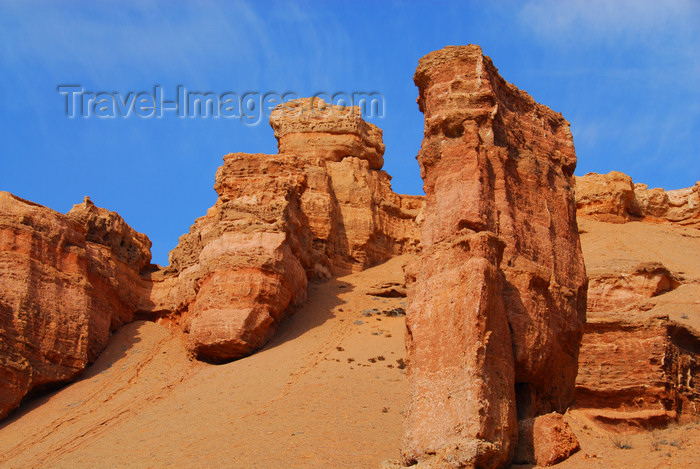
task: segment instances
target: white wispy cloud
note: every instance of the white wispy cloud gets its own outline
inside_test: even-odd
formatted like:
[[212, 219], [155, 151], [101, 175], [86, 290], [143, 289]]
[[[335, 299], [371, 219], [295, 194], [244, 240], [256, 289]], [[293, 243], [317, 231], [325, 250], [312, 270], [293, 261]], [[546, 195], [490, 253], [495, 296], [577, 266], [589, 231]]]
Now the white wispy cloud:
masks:
[[[130, 73], [170, 75], [177, 73], [176, 79], [198, 81], [207, 79], [200, 74], [198, 65], [233, 55], [240, 58], [239, 62], [247, 65], [247, 73], [254, 75], [260, 73], [259, 64], [275, 60], [274, 48], [265, 46], [268, 40], [263, 19], [246, 1], [224, 2], [202, 1], [196, 4], [156, 2], [146, 3], [127, 1], [122, 3], [76, 8], [51, 2], [41, 3], [42, 15], [37, 15], [35, 9], [18, 2], [3, 4], [0, 24], [4, 32], [15, 39], [11, 43], [5, 40], [0, 55], [6, 64], [23, 62], [44, 63], [47, 70], [64, 70], [66, 65], [70, 65], [77, 76], [93, 80], [109, 75]], [[236, 65], [228, 62], [229, 68]]]
[[634, 35], [636, 41], [655, 41], [653, 34], [673, 29], [677, 32], [679, 28], [697, 31], [700, 12], [700, 2], [693, 0], [571, 0], [564, 1], [556, 0], [533, 0], [524, 4], [520, 12], [521, 20], [538, 34], [549, 38], [572, 39], [582, 42], [605, 40], [622, 35]]

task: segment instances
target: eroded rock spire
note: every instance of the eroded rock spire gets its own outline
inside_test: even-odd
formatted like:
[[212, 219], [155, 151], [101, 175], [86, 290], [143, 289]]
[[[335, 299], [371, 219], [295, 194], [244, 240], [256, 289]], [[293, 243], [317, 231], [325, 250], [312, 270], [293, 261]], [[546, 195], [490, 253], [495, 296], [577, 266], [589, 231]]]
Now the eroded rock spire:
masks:
[[406, 463], [439, 459], [450, 467], [501, 467], [511, 460], [516, 432], [516, 418], [527, 418], [553, 411], [563, 411], [572, 402], [580, 342], [585, 320], [587, 283], [577, 228], [572, 180], [576, 159], [568, 122], [561, 115], [535, 102], [530, 96], [506, 82], [477, 45], [444, 48], [422, 57], [414, 77], [419, 93], [418, 104], [425, 117], [424, 139], [418, 156], [426, 194], [422, 241], [424, 250], [410, 286], [407, 321], [408, 377], [411, 404], [406, 421], [404, 457]]

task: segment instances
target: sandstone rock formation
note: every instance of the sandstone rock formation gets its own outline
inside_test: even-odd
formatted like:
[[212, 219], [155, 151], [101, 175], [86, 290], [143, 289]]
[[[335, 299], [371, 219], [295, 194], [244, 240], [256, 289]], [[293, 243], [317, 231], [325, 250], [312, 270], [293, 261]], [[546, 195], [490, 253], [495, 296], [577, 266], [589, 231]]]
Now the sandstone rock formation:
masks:
[[110, 332], [132, 319], [137, 307], [140, 284], [139, 271], [150, 262], [150, 242], [146, 236], [134, 231], [117, 214], [97, 207], [88, 199], [65, 215], [0, 191], [0, 339], [0, 419], [12, 411], [27, 394], [70, 381], [82, 372], [106, 346]]
[[[682, 414], [700, 415], [700, 334], [666, 317], [622, 316], [617, 312], [641, 313], [644, 301], [676, 288], [682, 278], [657, 262], [625, 263], [625, 271], [593, 272], [588, 289], [589, 322], [584, 330], [587, 283], [576, 226], [576, 215], [617, 223], [635, 220], [672, 223], [700, 228], [700, 182], [691, 188], [670, 191], [651, 189], [618, 172], [577, 178], [575, 201], [572, 189], [576, 158], [568, 122], [498, 76], [498, 70], [476, 45], [435, 51], [421, 60], [414, 79], [420, 91], [419, 106], [425, 117], [425, 136], [419, 157], [427, 197], [393, 194], [383, 163], [382, 131], [363, 120], [357, 108], [331, 106], [318, 99], [300, 99], [277, 107], [270, 119], [278, 144], [278, 155], [229, 153], [214, 179], [218, 200], [181, 238], [166, 269], [150, 265], [150, 240], [128, 226], [118, 214], [97, 207], [87, 198], [65, 215], [0, 191], [0, 420], [30, 394], [73, 380], [103, 351], [113, 331], [138, 315], [186, 330], [188, 351], [196, 358], [220, 363], [248, 355], [268, 342], [280, 322], [304, 302], [308, 282], [364, 269], [402, 253], [422, 251], [416, 262], [406, 268], [407, 284], [397, 281], [375, 283], [366, 293], [373, 296], [409, 298], [406, 328], [410, 406], [407, 414], [402, 463], [425, 467], [502, 467], [511, 462], [553, 465], [578, 450], [578, 442], [560, 413], [572, 402], [602, 425], [648, 427], [672, 421]], [[402, 306], [383, 312], [390, 317], [404, 314]]]
[[144, 313], [178, 322], [188, 333], [188, 349], [199, 359], [220, 362], [245, 356], [265, 344], [281, 320], [303, 302], [308, 278], [326, 279], [334, 274], [360, 270], [401, 253], [414, 251], [419, 243], [415, 219], [422, 207], [422, 198], [415, 196], [401, 196], [390, 191], [390, 178], [381, 168], [384, 148], [379, 128], [362, 120], [356, 109], [334, 107], [332, 112], [319, 112], [317, 107], [326, 105], [321, 101], [302, 99], [281, 106], [273, 112], [270, 121], [278, 139], [280, 154], [274, 155], [236, 153], [224, 156], [224, 165], [217, 171], [215, 189], [220, 197], [205, 217], [199, 218], [171, 253], [169, 270], [149, 273], [150, 292], [140, 307]]
[[641, 214], [635, 200], [634, 187], [631, 177], [615, 170], [605, 175], [590, 173], [582, 177], [575, 177], [575, 189], [577, 212], [579, 216], [594, 216], [602, 221], [617, 222], [623, 222], [633, 217], [639, 217]]
[[[503, 466], [512, 458], [514, 446], [516, 404], [519, 419], [554, 411], [562, 411], [572, 402], [579, 346], [585, 320], [587, 282], [576, 225], [572, 175], [577, 161], [568, 124], [562, 116], [535, 102], [530, 96], [504, 81], [478, 46], [447, 47], [422, 57], [414, 78], [420, 93], [418, 103], [425, 116], [425, 136], [418, 156], [426, 194], [422, 239], [424, 252], [409, 290], [407, 320], [408, 377], [411, 402], [407, 418], [404, 462], [429, 461], [434, 454], [451, 453], [456, 467], [476, 463], [482, 467]], [[446, 359], [453, 371], [428, 392], [423, 384], [439, 374]], [[422, 425], [419, 421], [433, 412], [450, 416], [451, 427], [443, 426], [437, 418]], [[441, 285], [422, 272], [437, 272], [445, 283]], [[421, 335], [435, 327], [444, 332], [441, 336]], [[470, 282], [468, 291], [456, 280], [466, 275]], [[493, 385], [501, 398], [495, 399], [490, 390]], [[502, 261], [496, 245], [503, 243]], [[467, 262], [476, 264], [468, 273]], [[475, 373], [484, 379], [470, 379]], [[430, 336], [440, 345], [429, 343]], [[505, 328], [504, 313], [510, 328]]]
[[588, 301], [588, 311], [620, 311], [634, 307], [640, 300], [647, 299], [672, 290], [680, 285], [679, 279], [660, 263], [642, 263], [635, 267], [632, 271], [623, 273], [618, 272], [605, 274], [596, 274], [589, 276]]
[[682, 414], [699, 415], [700, 379], [700, 333], [664, 317], [637, 319], [620, 316], [593, 314], [588, 320], [581, 347], [579, 373], [577, 378], [575, 407], [587, 410], [590, 417], [599, 423], [611, 426], [619, 431], [629, 427], [646, 429], [667, 424]]
[[692, 187], [667, 191], [660, 188], [648, 189], [648, 185], [639, 183], [634, 185], [634, 190], [636, 202], [640, 212], [646, 217], [665, 220], [682, 225], [694, 227], [700, 229], [700, 180]]
[[646, 219], [666, 221], [692, 227], [700, 228], [700, 181], [690, 188], [667, 191], [659, 188], [650, 189], [644, 184], [634, 184], [632, 178], [620, 172], [613, 171], [607, 174], [589, 173], [582, 177], [576, 177], [576, 203], [579, 215], [592, 217], [604, 221], [620, 223], [634, 219]]
[[371, 289], [367, 290], [367, 295], [373, 296], [384, 297], [406, 297], [407, 295], [406, 286], [405, 282], [383, 282], [375, 284]]
[[574, 405], [605, 429], [619, 432], [629, 430], [638, 431], [682, 421], [697, 415], [697, 391], [695, 383], [700, 361], [700, 336], [697, 331], [700, 287], [700, 235], [695, 229], [643, 218], [633, 223], [607, 223], [584, 216], [578, 219], [589, 278], [587, 325], [582, 341]]
[[578, 440], [569, 426], [564, 419], [562, 414], [556, 413], [552, 413], [519, 421], [518, 428], [519, 437], [514, 458], [514, 464], [535, 464], [539, 466], [550, 466], [558, 463], [566, 459], [580, 449]]
[[150, 265], [151, 255], [151, 242], [146, 235], [135, 231], [116, 213], [97, 206], [86, 196], [83, 203], [75, 205], [66, 215], [80, 224], [84, 228], [88, 261], [88, 280], [90, 287], [90, 301], [88, 357], [89, 362], [93, 362], [107, 345], [110, 333], [122, 325], [132, 321], [141, 300], [142, 292], [142, 281], [139, 274]]
[[517, 437], [513, 355], [503, 295], [502, 275], [499, 266], [504, 246], [501, 240], [489, 232], [465, 232], [459, 233], [426, 247], [419, 260], [408, 272], [407, 354], [409, 361], [407, 372], [410, 405], [405, 424], [404, 461], [409, 464], [430, 460], [435, 467], [499, 467], [507, 464]]
[[300, 156], [307, 181], [307, 188], [301, 196], [301, 209], [306, 214], [313, 237], [311, 257], [314, 274], [321, 277], [361, 270], [403, 252], [413, 252], [417, 248], [419, 236], [415, 220], [423, 205], [423, 197], [396, 194], [391, 191], [389, 175], [382, 170], [384, 147], [381, 129], [362, 120], [358, 108], [331, 106], [316, 98], [306, 98], [289, 102], [272, 111], [270, 123], [275, 132], [280, 154], [290, 153]]
[[266, 342], [278, 324], [289, 311], [304, 300], [307, 281], [306, 271], [311, 239], [299, 208], [299, 197], [304, 188], [305, 178], [296, 165], [295, 156], [231, 154], [224, 157], [224, 166], [217, 172], [215, 188], [220, 197], [205, 216], [197, 220], [188, 234], [182, 236], [178, 245], [171, 253], [171, 267], [178, 275], [154, 286], [157, 293], [167, 292], [168, 297], [160, 298], [152, 294], [155, 309], [182, 313], [182, 326], [188, 334], [187, 348], [197, 357], [218, 362], [246, 355]]
[[287, 102], [275, 109], [271, 115], [270, 122], [275, 132], [275, 136], [278, 141], [278, 152], [295, 154], [306, 159], [320, 159], [326, 161], [339, 162], [349, 156], [354, 156], [368, 161], [370, 169], [380, 170], [384, 165], [383, 156], [385, 147], [382, 141], [382, 132], [378, 127], [362, 120], [360, 108], [330, 105], [319, 98], [303, 98]]

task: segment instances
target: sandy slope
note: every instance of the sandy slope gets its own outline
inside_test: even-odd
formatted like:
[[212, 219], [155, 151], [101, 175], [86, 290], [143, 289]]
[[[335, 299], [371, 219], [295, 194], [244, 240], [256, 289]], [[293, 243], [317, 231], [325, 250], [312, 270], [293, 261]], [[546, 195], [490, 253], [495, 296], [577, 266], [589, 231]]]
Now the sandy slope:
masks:
[[[404, 318], [373, 314], [370, 309], [388, 310], [401, 305], [405, 299], [368, 297], [366, 290], [377, 282], [402, 279], [401, 265], [408, 259], [404, 256], [377, 267], [327, 283], [310, 286], [308, 304], [284, 324], [273, 341], [265, 349], [249, 358], [218, 366], [189, 361], [182, 348], [183, 335], [152, 323], [139, 322], [126, 326], [114, 336], [110, 346], [79, 382], [31, 402], [0, 426], [0, 467], [121, 467], [376, 468], [382, 460], [397, 458], [401, 435], [402, 410], [406, 402], [404, 374], [396, 361], [404, 357]], [[616, 225], [581, 219], [583, 248], [589, 272], [615, 272], [643, 261], [661, 261], [671, 270], [684, 276], [686, 285], [651, 300], [654, 307], [645, 312], [630, 312], [625, 314], [666, 314], [700, 329], [700, 233], [696, 230], [638, 223]], [[578, 412], [566, 414], [581, 442], [582, 450], [560, 466], [573, 468], [700, 467], [700, 424], [684, 422], [669, 429], [634, 435], [617, 435], [598, 428]]]
[[683, 278], [682, 285], [675, 290], [658, 296], [646, 301], [645, 311], [630, 312], [622, 313], [652, 316], [661, 314], [668, 315], [671, 319], [687, 324], [700, 331], [700, 230], [664, 224], [656, 224], [637, 222], [618, 224], [606, 223], [584, 218], [579, 218], [582, 246], [588, 275], [606, 273], [625, 272], [644, 262], [661, 262], [673, 273]]
[[389, 310], [401, 305], [405, 299], [371, 297], [364, 292], [378, 280], [402, 279], [401, 265], [405, 258], [397, 258], [377, 268], [309, 288], [309, 303], [284, 325], [270, 345], [251, 357], [225, 365], [215, 366], [189, 361], [182, 350], [182, 336], [153, 323], [139, 322], [126, 326], [115, 335], [109, 348], [78, 382], [29, 404], [0, 427], [0, 467], [113, 467], [120, 466], [153, 467], [169, 466], [270, 468], [293, 467], [375, 467], [382, 460], [399, 456], [405, 375], [397, 360], [404, 358], [404, 317], [388, 317], [369, 310]]

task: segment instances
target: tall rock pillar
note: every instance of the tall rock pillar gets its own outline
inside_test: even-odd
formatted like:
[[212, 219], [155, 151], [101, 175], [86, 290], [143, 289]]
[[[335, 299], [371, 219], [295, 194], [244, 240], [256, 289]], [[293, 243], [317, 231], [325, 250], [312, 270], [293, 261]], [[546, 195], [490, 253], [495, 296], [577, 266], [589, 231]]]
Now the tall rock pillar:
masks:
[[[426, 194], [422, 239], [424, 252], [409, 277], [416, 280], [410, 288], [407, 322], [408, 377], [411, 402], [406, 422], [404, 458], [407, 462], [449, 457], [453, 467], [499, 467], [510, 461], [515, 435], [515, 417], [527, 418], [553, 411], [563, 411], [572, 401], [581, 335], [585, 321], [587, 282], [577, 229], [572, 179], [576, 158], [568, 121], [501, 78], [493, 64], [476, 45], [443, 48], [421, 58], [414, 79], [419, 89], [418, 105], [425, 116], [424, 140], [418, 156]], [[432, 419], [435, 414], [449, 415], [449, 426]]]

